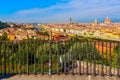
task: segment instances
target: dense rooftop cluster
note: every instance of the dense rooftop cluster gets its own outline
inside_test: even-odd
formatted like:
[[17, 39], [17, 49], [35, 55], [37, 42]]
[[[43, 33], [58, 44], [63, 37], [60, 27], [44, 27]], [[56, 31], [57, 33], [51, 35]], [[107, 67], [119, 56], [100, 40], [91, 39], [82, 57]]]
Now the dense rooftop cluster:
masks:
[[43, 39], [58, 40], [56, 41], [62, 40], [66, 41], [67, 40], [71, 37], [77, 36], [90, 37], [95, 38], [99, 38], [113, 40], [120, 40], [120, 31], [119, 33], [120, 27], [120, 23], [112, 23], [109, 17], [107, 17], [104, 21], [104, 23], [99, 23], [97, 19], [91, 23], [73, 23], [71, 17], [69, 23], [65, 24], [20, 24], [10, 23], [6, 23], [0, 22], [0, 26], [2, 26], [1, 30], [0, 31], [0, 35], [1, 37], [3, 33], [7, 33], [7, 36], [9, 40], [16, 40], [33, 39], [37, 39], [41, 38]]

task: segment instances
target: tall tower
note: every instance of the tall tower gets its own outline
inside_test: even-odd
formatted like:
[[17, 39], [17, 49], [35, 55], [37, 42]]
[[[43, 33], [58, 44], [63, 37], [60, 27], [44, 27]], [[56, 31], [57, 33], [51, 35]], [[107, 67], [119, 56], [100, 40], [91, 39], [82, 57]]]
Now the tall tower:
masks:
[[69, 23], [72, 24], [72, 18], [70, 16]]
[[95, 19], [95, 26], [97, 26], [98, 22], [96, 18]]
[[92, 22], [92, 25], [97, 26], [98, 24], [98, 20], [95, 18], [94, 22]]

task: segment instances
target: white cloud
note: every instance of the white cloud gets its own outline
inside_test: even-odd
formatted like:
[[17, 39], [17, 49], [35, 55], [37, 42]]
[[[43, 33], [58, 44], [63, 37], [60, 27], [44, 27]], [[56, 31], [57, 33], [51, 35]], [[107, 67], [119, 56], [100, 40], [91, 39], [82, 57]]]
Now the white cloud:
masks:
[[[45, 22], [67, 22], [69, 17], [73, 17], [74, 19], [85, 18], [97, 17], [108, 16], [120, 16], [120, 14], [117, 13], [120, 13], [119, 8], [120, 10], [120, 1], [118, 0], [108, 0], [110, 1], [106, 0], [70, 0], [66, 3], [59, 3], [55, 5], [45, 8], [34, 8], [26, 10], [22, 10], [18, 11], [14, 14], [13, 15], [13, 20], [23, 21], [26, 22], [33, 21], [40, 22], [38, 21]], [[68, 0], [61, 0], [63, 2]]]
[[17, 14], [21, 15], [32, 14], [36, 13], [41, 12], [41, 9], [37, 8], [33, 8], [35, 9], [23, 10], [19, 11], [15, 14]]

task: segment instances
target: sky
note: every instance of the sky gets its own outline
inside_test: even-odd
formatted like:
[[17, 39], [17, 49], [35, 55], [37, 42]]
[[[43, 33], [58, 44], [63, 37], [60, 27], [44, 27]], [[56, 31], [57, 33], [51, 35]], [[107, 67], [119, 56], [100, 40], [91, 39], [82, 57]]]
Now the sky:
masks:
[[68, 22], [70, 17], [71, 17], [73, 22], [77, 23], [82, 22], [90, 22], [94, 21], [95, 18], [99, 20], [98, 21], [102, 22], [108, 16], [112, 21], [116, 21], [120, 22], [120, 0], [1, 0], [0, 3], [0, 21], [9, 22], [26, 23], [66, 23]]

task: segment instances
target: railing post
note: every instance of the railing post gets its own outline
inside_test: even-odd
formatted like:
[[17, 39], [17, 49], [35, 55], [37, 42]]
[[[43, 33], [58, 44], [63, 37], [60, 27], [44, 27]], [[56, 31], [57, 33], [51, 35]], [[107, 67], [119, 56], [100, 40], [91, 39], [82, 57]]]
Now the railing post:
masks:
[[112, 59], [111, 61], [112, 58], [111, 53], [111, 41], [110, 44], [110, 61], [109, 72], [109, 76], [112, 76], [111, 70], [112, 68], [111, 66], [112, 62], [111, 64]]
[[[72, 56], [71, 54], [72, 58], [72, 60], [71, 58], [72, 62], [72, 73], [74, 76], [74, 52], [73, 45], [72, 46], [72, 54], [71, 52]], [[74, 45], [74, 40], [73, 38], [72, 42]]]
[[28, 42], [26, 42], [27, 54], [26, 52], [27, 56], [26, 54], [27, 63], [26, 68], [27, 66], [27, 75], [29, 75], [29, 58], [28, 47]]
[[[98, 74], [100, 74], [99, 69], [100, 68], [98, 63]], [[99, 43], [100, 43], [98, 40], [98, 47], [97, 45], [99, 51], [100, 47], [99, 49]], [[100, 58], [100, 57], [99, 56], [99, 58]]]
[[[87, 43], [86, 48], [86, 58], [87, 60], [86, 65], [86, 74], [89, 75], [88, 68], [88, 40], [87, 42], [86, 45]], [[83, 65], [83, 67], [84, 67], [84, 66]]]
[[66, 51], [65, 46], [65, 42], [63, 40], [63, 45], [64, 45], [63, 49], [64, 53], [64, 74], [66, 74]]
[[[81, 54], [79, 54], [79, 75], [81, 75]], [[79, 42], [77, 42], [81, 45], [82, 42], [80, 40], [80, 44]], [[78, 46], [77, 47], [78, 49]], [[81, 46], [80, 45], [80, 47], [81, 47]]]
[[34, 43], [34, 73], [36, 76], [36, 55], [35, 48], [36, 50], [35, 40]]
[[[43, 50], [41, 57], [40, 56], [41, 60], [41, 74], [44, 74], [44, 66], [43, 62], [44, 54], [43, 55], [44, 51], [43, 46], [42, 47], [42, 52]], [[40, 41], [40, 45], [45, 45], [43, 41]]]
[[120, 65], [120, 42], [118, 42], [118, 47], [119, 45], [118, 50], [118, 57], [117, 61], [118, 59], [117, 64], [117, 76], [120, 77], [120, 71], [119, 73], [120, 69], [119, 71]]
[[19, 74], [21, 75], [22, 74], [21, 67], [22, 63], [21, 65], [22, 60], [21, 62], [22, 58], [22, 54], [21, 56], [22, 52], [21, 54], [21, 47], [20, 49], [21, 43], [20, 41], [19, 43]]
[[51, 41], [49, 39], [49, 75], [53, 74], [52, 73], [52, 51], [51, 48], [52, 50], [51, 45]]
[[57, 59], [57, 63], [58, 61], [57, 66], [57, 74], [59, 74], [59, 65], [62, 64], [62, 60], [59, 59], [60, 55], [60, 48], [59, 44], [60, 46], [59, 42], [57, 42], [58, 46]]
[[80, 56], [82, 56], [82, 65], [83, 63], [82, 67], [83, 65], [82, 70], [82, 74], [85, 74], [84, 67], [84, 57], [87, 57], [84, 55], [82, 55], [86, 53], [85, 52], [83, 48], [84, 48], [85, 43], [86, 42], [82, 41], [82, 46], [81, 44], [82, 47], [81, 52], [82, 52], [84, 53]]
[[13, 51], [14, 49], [13, 42], [11, 42], [12, 48], [11, 54], [12, 56], [12, 74], [14, 74], [14, 55]]
[[[107, 50], [108, 46], [107, 45], [108, 45], [106, 40], [106, 60], [108, 59], [108, 54]], [[106, 66], [106, 76], [107, 74], [107, 65]], [[107, 64], [107, 62], [105, 63]]]
[[[93, 64], [92, 61], [92, 55], [90, 55], [90, 66], [89, 64], [90, 73], [88, 74], [92, 74], [93, 71], [92, 70], [93, 65], [91, 64]], [[94, 42], [90, 41], [90, 45], [91, 44]], [[94, 54], [94, 51], [93, 52]]]
[[102, 65], [101, 70], [102, 68], [101, 75], [104, 76], [104, 70], [103, 72], [104, 66], [104, 60], [103, 49], [104, 44], [102, 40]]
[[3, 42], [4, 46], [4, 75], [6, 75], [6, 42]]
[[96, 47], [96, 42], [94, 42], [94, 74], [96, 77], [96, 52], [95, 45]]

